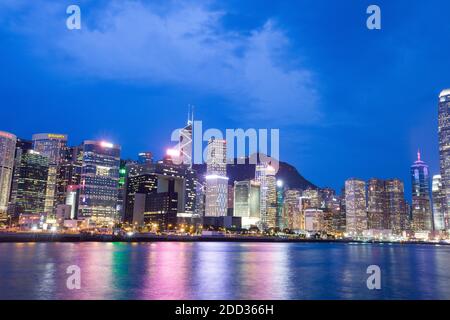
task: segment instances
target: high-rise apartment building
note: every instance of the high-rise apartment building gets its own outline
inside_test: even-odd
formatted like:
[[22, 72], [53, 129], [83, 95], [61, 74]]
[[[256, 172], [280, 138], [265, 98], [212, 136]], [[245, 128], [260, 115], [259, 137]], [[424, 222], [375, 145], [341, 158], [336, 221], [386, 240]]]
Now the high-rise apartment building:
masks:
[[386, 194], [385, 181], [380, 179], [372, 178], [367, 183], [367, 202], [368, 224], [368, 229], [376, 229], [378, 230], [389, 229], [389, 214], [387, 208], [387, 201]]
[[408, 213], [407, 204], [405, 198], [404, 189], [404, 185], [402, 181], [398, 179], [390, 179], [385, 181], [386, 203], [386, 209], [388, 213], [388, 226], [395, 234], [399, 234], [403, 231], [408, 230], [409, 226], [408, 219]]
[[345, 182], [345, 195], [346, 217], [346, 232], [351, 235], [361, 235], [365, 229], [366, 230], [368, 225], [367, 221], [366, 202], [366, 185], [365, 181], [358, 179], [350, 179]]
[[16, 144], [17, 139], [15, 135], [6, 132], [0, 131], [0, 223], [4, 223], [8, 217], [8, 208], [9, 200], [11, 192], [11, 185], [13, 176], [14, 168], [14, 164]]
[[302, 216], [301, 203], [300, 204], [301, 198], [301, 190], [289, 189], [285, 191], [284, 200], [284, 211], [285, 219], [287, 222], [287, 228], [291, 230], [300, 230], [304, 229], [304, 220]]

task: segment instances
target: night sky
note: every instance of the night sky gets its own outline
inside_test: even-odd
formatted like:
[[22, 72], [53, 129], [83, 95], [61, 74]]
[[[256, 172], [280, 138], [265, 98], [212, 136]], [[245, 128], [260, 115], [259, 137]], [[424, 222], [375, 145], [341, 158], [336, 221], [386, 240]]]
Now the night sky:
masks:
[[[330, 186], [339, 190], [347, 177], [401, 178], [410, 192], [409, 170], [419, 148], [432, 173], [438, 173], [437, 110], [439, 91], [450, 86], [450, 42], [449, 1], [366, 1], [362, 0], [344, 1], [305, 0], [299, 1], [202, 1], [85, 1], [1, 0], [0, 5], [0, 84], [1, 129], [27, 139], [37, 132], [68, 133], [71, 145], [79, 144], [86, 139], [104, 139], [123, 145], [123, 158], [134, 158], [139, 151], [149, 150], [160, 156], [170, 142], [170, 132], [186, 123], [188, 103], [195, 105], [195, 119], [203, 121], [203, 128], [255, 128], [280, 129], [280, 159], [296, 166], [305, 177], [320, 186]], [[366, 9], [371, 4], [380, 5], [382, 13], [382, 30], [366, 29]], [[82, 30], [66, 29], [66, 7], [74, 3], [81, 7]]]

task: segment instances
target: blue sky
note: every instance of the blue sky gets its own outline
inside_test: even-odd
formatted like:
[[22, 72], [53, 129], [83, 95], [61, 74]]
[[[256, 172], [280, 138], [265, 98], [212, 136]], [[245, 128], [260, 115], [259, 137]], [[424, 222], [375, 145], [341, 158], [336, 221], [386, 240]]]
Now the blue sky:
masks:
[[[172, 130], [185, 124], [188, 103], [196, 106], [196, 116], [206, 128], [273, 128], [280, 129], [280, 159], [295, 165], [304, 176], [320, 186], [330, 186], [339, 190], [347, 177], [403, 178], [408, 193], [410, 188], [409, 168], [419, 147], [433, 174], [438, 172], [437, 97], [441, 90], [450, 86], [450, 25], [447, 14], [450, 10], [449, 1], [334, 1], [328, 0], [268, 1], [49, 1], [3, 0], [0, 4], [0, 78], [1, 129], [26, 138], [37, 132], [66, 132], [73, 145], [85, 139], [107, 139], [123, 145], [123, 157], [134, 157], [138, 151], [149, 150], [160, 155], [169, 143]], [[366, 28], [366, 8], [371, 4], [380, 5], [382, 14], [382, 30], [371, 31]], [[80, 5], [82, 14], [82, 30], [66, 29], [66, 7], [71, 4]]]

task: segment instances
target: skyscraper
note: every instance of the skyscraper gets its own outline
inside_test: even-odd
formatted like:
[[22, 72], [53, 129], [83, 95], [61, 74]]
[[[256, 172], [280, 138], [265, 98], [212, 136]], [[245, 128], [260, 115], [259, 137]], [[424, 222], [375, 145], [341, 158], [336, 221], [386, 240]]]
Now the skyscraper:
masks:
[[206, 193], [205, 216], [210, 217], [218, 217], [227, 216], [228, 196], [227, 194], [228, 190], [228, 179], [226, 175], [226, 140], [213, 139], [209, 139], [207, 150], [207, 164], [206, 187]]
[[365, 181], [358, 179], [351, 178], [345, 182], [345, 195], [346, 217], [346, 232], [352, 235], [361, 235], [367, 228], [366, 197], [366, 186]]
[[273, 228], [277, 227], [277, 182], [275, 169], [271, 165], [270, 163], [261, 163], [256, 165], [255, 170], [255, 180], [259, 183], [261, 187], [260, 192], [260, 214], [261, 218], [260, 220], [262, 228]]
[[449, 228], [450, 210], [450, 89], [446, 89], [441, 92], [439, 96], [438, 121], [439, 148], [440, 158], [440, 170], [442, 187], [442, 191], [445, 198], [443, 210], [444, 214], [444, 219], [447, 223], [446, 228]]
[[417, 231], [428, 231], [432, 230], [433, 226], [431, 206], [430, 195], [430, 179], [428, 166], [422, 161], [420, 152], [418, 152], [417, 159], [411, 167], [412, 189], [412, 217], [413, 229]]
[[389, 217], [389, 227], [394, 233], [398, 234], [405, 230], [409, 229], [407, 204], [405, 199], [404, 190], [404, 186], [403, 182], [398, 179], [390, 179], [385, 181], [386, 202], [386, 206]]
[[45, 205], [45, 213], [52, 215], [56, 207], [57, 187], [57, 179], [59, 167], [62, 159], [63, 153], [67, 143], [67, 135], [63, 134], [43, 133], [39, 134], [34, 134], [32, 138], [33, 142], [33, 149], [40, 154], [47, 157], [49, 160], [49, 166]]
[[26, 153], [22, 154], [15, 173], [17, 180], [17, 184], [14, 199], [14, 211], [16, 218], [20, 215], [40, 214], [44, 214], [48, 176], [48, 171], [49, 163], [48, 157], [44, 156], [33, 150], [28, 150]]
[[385, 181], [380, 179], [373, 178], [368, 181], [367, 190], [367, 199], [368, 221], [368, 229], [376, 229], [378, 230], [389, 229], [389, 217], [387, 205], [386, 190], [385, 185]]
[[23, 139], [17, 138], [15, 153], [14, 167], [11, 187], [10, 198], [10, 203], [8, 207], [8, 215], [13, 217], [15, 221], [17, 217], [15, 214], [15, 205], [18, 192], [19, 180], [20, 174], [20, 170], [19, 170], [21, 166], [22, 156], [26, 154], [30, 150], [32, 150], [32, 141]]
[[7, 218], [8, 206], [9, 199], [11, 191], [11, 185], [13, 174], [14, 166], [14, 162], [16, 143], [17, 137], [14, 135], [6, 132], [0, 131], [0, 222], [4, 222]]
[[84, 141], [83, 146], [83, 157], [81, 179], [79, 207], [79, 218], [90, 219], [95, 223], [110, 223], [118, 220], [117, 203], [118, 199], [119, 171], [121, 147], [104, 141]]
[[240, 217], [242, 218], [242, 227], [247, 229], [252, 226], [256, 226], [259, 221], [260, 217], [260, 187], [259, 183], [253, 180], [248, 180], [244, 181], [235, 181], [234, 186], [234, 209], [233, 216]]
[[301, 199], [301, 191], [293, 189], [289, 189], [285, 191], [284, 202], [284, 209], [285, 219], [287, 222], [287, 228], [291, 230], [299, 230], [304, 229], [304, 217], [302, 217]]
[[445, 201], [446, 199], [443, 188], [440, 175], [434, 175], [432, 181], [432, 194], [433, 210], [433, 214], [434, 230], [440, 231], [446, 229], [445, 216], [445, 211], [444, 213], [445, 205]]
[[267, 228], [277, 228], [277, 213], [278, 209], [277, 198], [277, 182], [275, 173], [275, 169], [270, 165], [268, 165], [266, 171], [267, 190], [266, 197], [266, 214], [263, 218], [263, 222]]

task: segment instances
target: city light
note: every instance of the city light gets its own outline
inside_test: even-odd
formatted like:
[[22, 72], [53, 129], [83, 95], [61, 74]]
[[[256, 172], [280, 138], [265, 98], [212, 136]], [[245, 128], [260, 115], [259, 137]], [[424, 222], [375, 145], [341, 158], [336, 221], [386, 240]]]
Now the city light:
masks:
[[114, 146], [113, 144], [105, 141], [103, 141], [99, 144], [104, 148], [113, 148]]
[[167, 155], [172, 157], [176, 157], [180, 156], [180, 154], [179, 150], [175, 149], [168, 148], [170, 149], [167, 149], [166, 153]]

